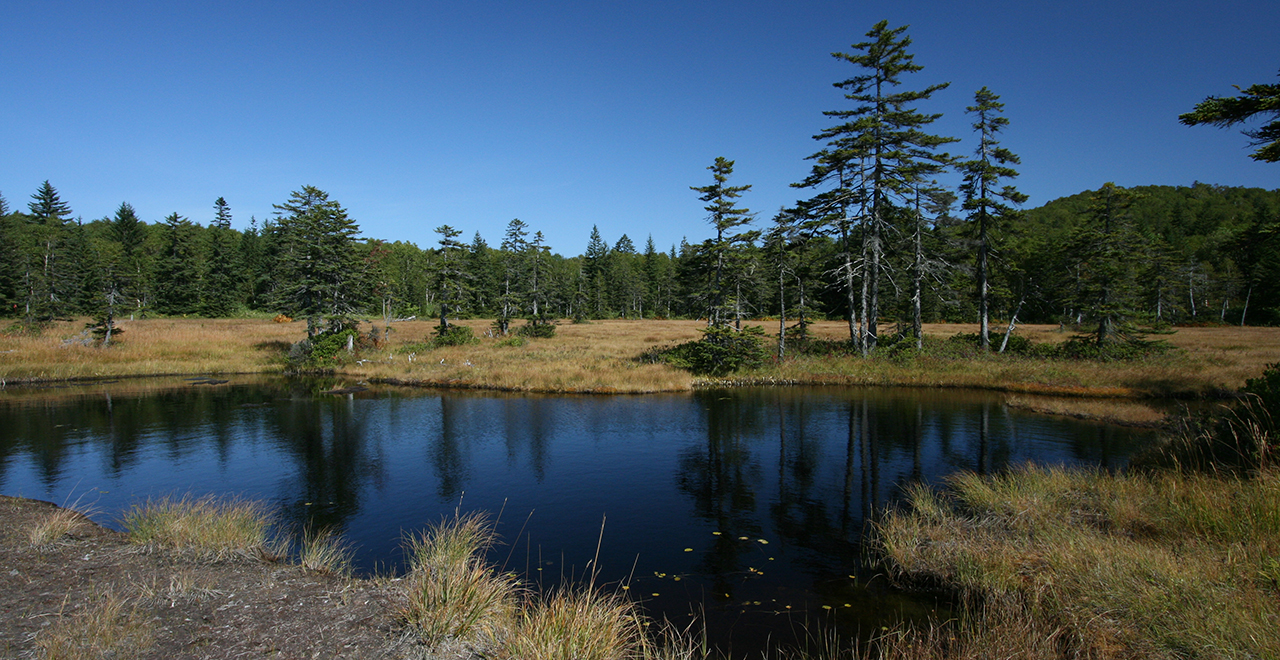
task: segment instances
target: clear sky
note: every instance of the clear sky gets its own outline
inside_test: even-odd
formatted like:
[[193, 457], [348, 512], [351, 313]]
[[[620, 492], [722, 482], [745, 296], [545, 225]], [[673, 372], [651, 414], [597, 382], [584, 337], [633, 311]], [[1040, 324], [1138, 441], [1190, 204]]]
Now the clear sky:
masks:
[[711, 182], [707, 168], [718, 155], [737, 161], [732, 184], [754, 186], [741, 200], [765, 226], [778, 209], [805, 195], [788, 185], [805, 177], [818, 143], [810, 137], [832, 123], [821, 112], [852, 107], [831, 83], [857, 74], [856, 68], [829, 55], [859, 41], [878, 20], [908, 27], [920, 73], [905, 76], [904, 90], [950, 81], [922, 110], [945, 113], [932, 131], [964, 139], [950, 151], [971, 154], [974, 144], [965, 108], [982, 85], [1001, 96], [1010, 124], [1002, 143], [1023, 158], [1017, 186], [1031, 197], [1028, 208], [1111, 181], [1123, 185], [1214, 183], [1280, 189], [1280, 165], [1256, 163], [1239, 131], [1179, 125], [1176, 117], [1208, 95], [1234, 95], [1234, 87], [1276, 81], [1280, 69], [1280, 1], [867, 2], [805, 1], [287, 2], [225, 0], [217, 3], [5, 0], [0, 6], [0, 190], [13, 209], [25, 210], [29, 197], [46, 178], [84, 221], [107, 216], [126, 200], [150, 223], [173, 211], [207, 225], [217, 196], [227, 198], [239, 229], [305, 184], [320, 187], [347, 208], [368, 237], [435, 245], [434, 228], [446, 223], [498, 246], [507, 222], [516, 216], [546, 235], [555, 252], [582, 254], [593, 224], [612, 245], [625, 232], [641, 249], [650, 234], [662, 250], [685, 237], [697, 243], [711, 234], [693, 187]]

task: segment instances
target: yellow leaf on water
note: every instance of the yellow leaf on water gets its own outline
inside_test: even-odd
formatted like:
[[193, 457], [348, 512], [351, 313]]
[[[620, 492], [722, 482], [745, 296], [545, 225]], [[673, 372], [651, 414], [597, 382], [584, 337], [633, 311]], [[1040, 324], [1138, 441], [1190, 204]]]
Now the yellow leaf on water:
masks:
[[691, 552], [694, 550], [691, 548], [685, 548], [684, 551], [687, 552]]

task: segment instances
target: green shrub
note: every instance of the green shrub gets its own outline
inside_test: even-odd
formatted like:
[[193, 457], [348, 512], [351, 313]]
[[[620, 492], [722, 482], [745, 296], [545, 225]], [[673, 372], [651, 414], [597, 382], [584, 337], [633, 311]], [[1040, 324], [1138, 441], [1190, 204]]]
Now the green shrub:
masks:
[[458, 325], [450, 325], [446, 327], [437, 326], [430, 343], [436, 348], [448, 346], [458, 346], [478, 343], [479, 339], [475, 337], [474, 333], [470, 327]]
[[759, 326], [747, 326], [740, 331], [728, 326], [713, 326], [705, 329], [703, 338], [675, 346], [665, 352], [665, 360], [674, 366], [687, 369], [696, 375], [723, 376], [744, 369], [753, 369], [762, 366], [770, 355], [764, 344], [764, 329]]
[[1105, 342], [1099, 344], [1093, 335], [1076, 335], [1058, 345], [1055, 352], [1057, 357], [1081, 360], [1093, 360], [1102, 362], [1136, 360], [1166, 353], [1172, 348], [1167, 342], [1131, 338]]
[[1268, 364], [1260, 378], [1248, 379], [1242, 391], [1258, 397], [1260, 403], [1273, 418], [1280, 419], [1280, 363]]
[[354, 355], [346, 353], [349, 339], [353, 347], [368, 345], [369, 341], [367, 337], [360, 334], [356, 323], [352, 321], [333, 321], [327, 330], [319, 333], [309, 339], [305, 339], [292, 345], [287, 359], [291, 365], [302, 367], [332, 367], [353, 359]]
[[556, 325], [552, 323], [527, 323], [519, 328], [517, 332], [520, 336], [535, 338], [549, 338], [554, 337], [556, 330]]

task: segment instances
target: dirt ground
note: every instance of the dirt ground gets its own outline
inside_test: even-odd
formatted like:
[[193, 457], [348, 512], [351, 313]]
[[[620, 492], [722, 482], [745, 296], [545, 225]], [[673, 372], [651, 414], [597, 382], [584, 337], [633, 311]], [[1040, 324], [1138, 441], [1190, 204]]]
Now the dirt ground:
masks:
[[60, 509], [51, 503], [0, 496], [0, 658], [186, 658], [219, 659], [258, 657], [288, 658], [432, 658], [395, 619], [399, 598], [394, 580], [360, 580], [310, 574], [300, 568], [247, 558], [219, 563], [131, 545], [126, 535], [100, 527], [77, 513], [72, 532], [41, 548], [33, 545], [29, 531]]

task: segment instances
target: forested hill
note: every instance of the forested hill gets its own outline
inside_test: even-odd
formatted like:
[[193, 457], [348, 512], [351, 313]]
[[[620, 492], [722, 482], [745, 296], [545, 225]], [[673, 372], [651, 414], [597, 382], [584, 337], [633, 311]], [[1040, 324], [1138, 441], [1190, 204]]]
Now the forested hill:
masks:
[[[1135, 232], [1127, 267], [1136, 276], [1146, 313], [1171, 322], [1239, 322], [1246, 311], [1249, 324], [1280, 324], [1280, 195], [1280, 191], [1194, 183], [1190, 186], [1142, 186], [1125, 189], [1116, 217]], [[1083, 231], [1097, 210], [1099, 191], [1085, 191], [1024, 212], [1017, 231], [1046, 265], [1067, 270], [1087, 255], [1072, 254], [1073, 238]], [[1038, 315], [1045, 321], [1070, 306], [1070, 282], [1059, 281], [1056, 294], [1041, 296]], [[1059, 278], [1045, 276], [1046, 283]], [[1059, 308], [1055, 313], [1051, 299]]]
[[[715, 242], [716, 230], [709, 222], [679, 246], [656, 246], [646, 237], [604, 237], [595, 227], [582, 227], [582, 246], [547, 246], [537, 229], [515, 219], [493, 243], [442, 224], [438, 246], [360, 238], [356, 220], [322, 191], [308, 187], [294, 193], [275, 216], [244, 231], [231, 229], [231, 208], [219, 197], [205, 225], [176, 215], [148, 222], [123, 203], [113, 216], [82, 222], [47, 181], [20, 211], [0, 197], [0, 314], [32, 322], [74, 315], [183, 315], [219, 316], [244, 313], [343, 314], [365, 318], [438, 315], [506, 318], [707, 317], [716, 280], [723, 315], [738, 318], [846, 318], [865, 277], [865, 217], [847, 216], [843, 225], [795, 210], [757, 219], [730, 240]], [[1136, 323], [1280, 323], [1280, 191], [1205, 185], [1120, 188], [1110, 184], [1011, 215], [991, 227], [990, 310], [993, 319], [1087, 324], [1097, 310]], [[916, 279], [924, 321], [974, 322], [978, 307], [974, 221], [944, 202], [932, 209], [892, 208], [888, 214], [878, 283], [882, 298], [880, 317], [889, 329], [913, 316]]]

